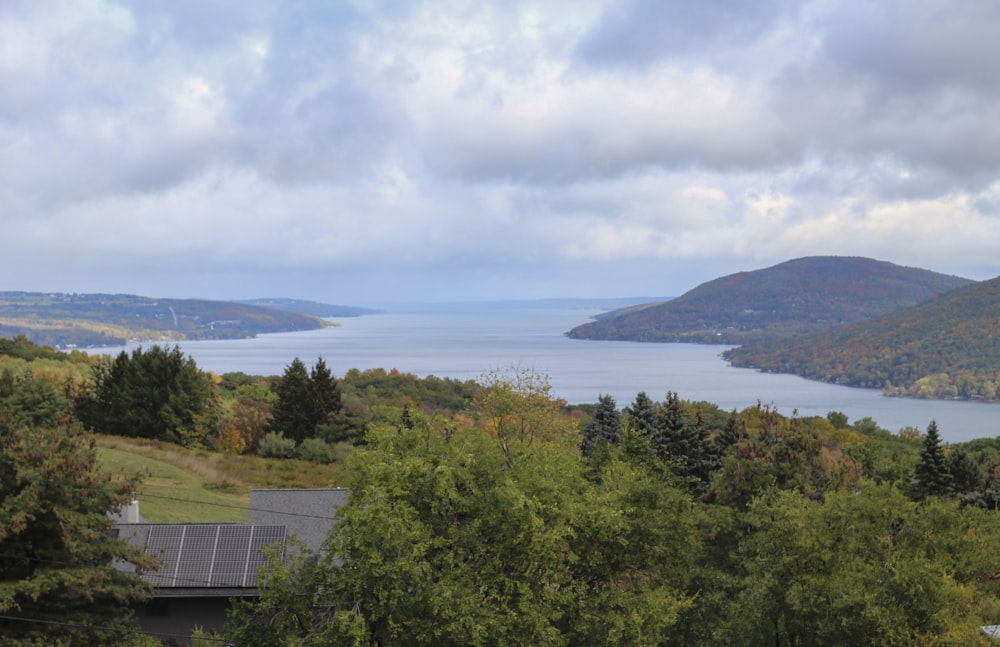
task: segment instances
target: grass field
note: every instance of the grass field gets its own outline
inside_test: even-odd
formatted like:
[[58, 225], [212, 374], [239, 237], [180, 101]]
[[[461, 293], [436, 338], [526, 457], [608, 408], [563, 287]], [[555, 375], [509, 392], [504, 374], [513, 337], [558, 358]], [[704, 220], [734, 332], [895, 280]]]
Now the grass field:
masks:
[[251, 488], [326, 487], [344, 485], [338, 479], [338, 467], [334, 465], [319, 465], [297, 460], [267, 459], [187, 449], [167, 443], [97, 435], [97, 453], [104, 469], [114, 474], [139, 474], [143, 477], [139, 489], [140, 514], [151, 522], [179, 522], [246, 521]]

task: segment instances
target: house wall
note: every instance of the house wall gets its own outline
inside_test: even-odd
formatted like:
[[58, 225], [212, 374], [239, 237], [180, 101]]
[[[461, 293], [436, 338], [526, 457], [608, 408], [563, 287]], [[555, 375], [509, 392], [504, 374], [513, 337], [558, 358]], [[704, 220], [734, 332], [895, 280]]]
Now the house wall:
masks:
[[[230, 607], [230, 599], [223, 597], [191, 598], [161, 598], [153, 599], [137, 608], [136, 613], [141, 627], [144, 631], [190, 637], [196, 628], [211, 631], [222, 632], [227, 618], [227, 612]], [[174, 638], [177, 643], [183, 645], [191, 642], [182, 638]]]

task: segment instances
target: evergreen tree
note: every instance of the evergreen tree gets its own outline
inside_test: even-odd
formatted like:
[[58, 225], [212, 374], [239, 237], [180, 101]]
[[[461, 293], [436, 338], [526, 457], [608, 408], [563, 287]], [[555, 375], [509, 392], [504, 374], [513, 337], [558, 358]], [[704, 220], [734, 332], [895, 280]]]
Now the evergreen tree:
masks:
[[154, 344], [147, 352], [137, 347], [130, 356], [123, 351], [115, 358], [107, 358], [93, 368], [92, 388], [80, 394], [75, 403], [77, 415], [88, 429], [113, 435], [149, 438], [198, 446], [214, 431], [219, 411], [218, 399], [210, 376], [198, 368], [192, 358], [184, 356], [178, 347], [168, 350]]
[[[21, 428], [9, 418], [0, 417], [0, 634], [3, 645], [115, 645], [124, 643], [122, 631], [138, 630], [130, 607], [148, 596], [148, 586], [134, 574], [117, 569], [111, 564], [129, 562], [141, 568], [151, 568], [154, 562], [141, 551], [110, 535], [112, 522], [107, 513], [128, 503], [137, 486], [137, 480], [99, 473], [93, 442], [75, 428]], [[113, 631], [86, 627], [112, 627]]]
[[330, 424], [331, 420], [341, 409], [341, 396], [337, 382], [320, 356], [310, 372], [297, 356], [286, 368], [281, 378], [277, 380], [273, 387], [277, 400], [272, 410], [272, 418], [269, 428], [271, 432], [282, 434], [298, 443], [306, 439], [315, 437], [321, 428]]
[[296, 356], [285, 369], [281, 378], [276, 381], [273, 387], [277, 400], [272, 409], [272, 418], [268, 429], [273, 433], [279, 433], [299, 444], [303, 439], [315, 436], [318, 416], [318, 408], [316, 404], [312, 382], [309, 373], [301, 359]]
[[700, 415], [693, 421], [688, 419], [683, 403], [675, 392], [667, 392], [666, 400], [656, 409], [653, 425], [652, 441], [653, 449], [661, 459], [676, 462], [681, 475], [689, 479], [690, 488], [693, 493], [703, 493], [707, 487], [711, 472], [718, 468], [720, 464], [718, 452], [709, 439], [707, 426]]
[[330, 424], [332, 417], [339, 413], [342, 408], [341, 394], [338, 383], [326, 365], [321, 355], [310, 372], [310, 380], [315, 400], [315, 412], [317, 429]]
[[635, 399], [631, 405], [624, 410], [632, 422], [633, 429], [642, 434], [652, 434], [655, 425], [656, 405], [643, 390], [637, 394]]
[[942, 496], [952, 493], [952, 481], [940, 439], [936, 421], [932, 420], [924, 437], [919, 461], [916, 466], [911, 492], [911, 496], [916, 500], [922, 500], [929, 496]]
[[951, 481], [951, 490], [954, 495], [961, 495], [974, 492], [980, 489], [982, 478], [979, 466], [965, 450], [955, 449], [948, 454], [946, 462]]
[[612, 395], [599, 395], [598, 404], [592, 419], [584, 429], [581, 450], [584, 456], [591, 456], [600, 442], [610, 446], [616, 444], [621, 438], [622, 429], [621, 418], [614, 399]]

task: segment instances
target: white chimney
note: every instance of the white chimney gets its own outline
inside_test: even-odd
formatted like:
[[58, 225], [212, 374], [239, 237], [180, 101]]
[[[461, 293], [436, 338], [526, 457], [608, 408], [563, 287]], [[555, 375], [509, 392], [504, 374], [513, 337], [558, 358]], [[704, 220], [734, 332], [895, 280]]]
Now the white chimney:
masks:
[[133, 499], [130, 504], [126, 507], [125, 522], [128, 523], [140, 523], [139, 508], [139, 503], [137, 499]]

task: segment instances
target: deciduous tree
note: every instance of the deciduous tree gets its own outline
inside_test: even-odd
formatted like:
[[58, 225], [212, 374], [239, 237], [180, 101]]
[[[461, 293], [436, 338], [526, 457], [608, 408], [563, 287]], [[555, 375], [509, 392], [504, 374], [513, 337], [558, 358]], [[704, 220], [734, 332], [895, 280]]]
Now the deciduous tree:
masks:
[[351, 496], [318, 564], [276, 565], [259, 605], [235, 614], [229, 638], [241, 645], [307, 644], [410, 645], [572, 645], [599, 642], [606, 645], [659, 644], [688, 602], [682, 592], [695, 549], [690, 500], [684, 491], [669, 487], [642, 467], [611, 458], [600, 484], [590, 481], [578, 448], [578, 436], [565, 433], [556, 402], [545, 404], [537, 383], [500, 381], [489, 404], [487, 429], [467, 426], [441, 433], [423, 415], [412, 415], [413, 427], [389, 425], [373, 430], [352, 458]]

